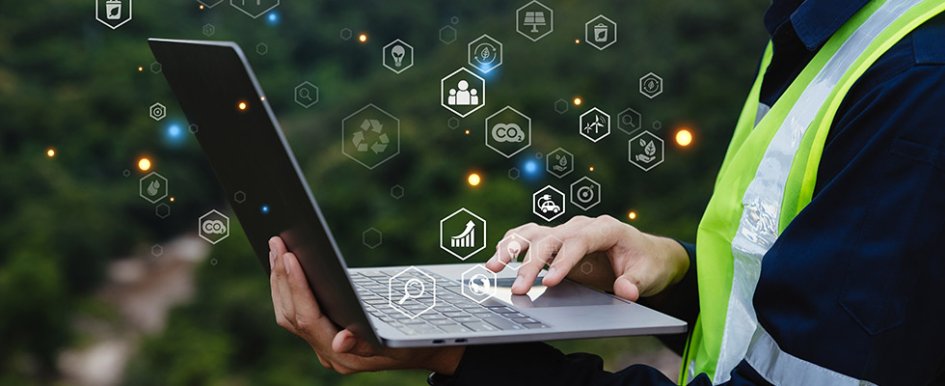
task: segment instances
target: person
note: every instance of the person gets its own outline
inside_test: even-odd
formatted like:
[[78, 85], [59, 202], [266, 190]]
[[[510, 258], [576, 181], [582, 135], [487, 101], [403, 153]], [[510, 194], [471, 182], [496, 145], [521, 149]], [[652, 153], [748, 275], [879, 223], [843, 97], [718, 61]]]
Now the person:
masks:
[[[530, 224], [511, 230], [534, 241], [559, 239], [559, 245], [536, 259], [549, 265], [542, 284], [553, 286], [565, 279], [577, 264], [587, 262], [611, 274], [586, 284], [610, 288], [616, 296], [645, 303], [690, 322], [690, 333], [679, 349], [683, 358], [680, 384], [911, 385], [945, 383], [945, 356], [941, 352], [945, 331], [940, 325], [945, 315], [945, 260], [940, 243], [945, 237], [945, 43], [945, 2], [938, 0], [773, 0], [763, 20], [771, 39], [721, 167], [711, 199], [700, 223], [695, 245], [645, 233], [612, 217], [575, 217], [555, 228]], [[672, 385], [672, 381], [651, 367], [636, 365], [611, 373], [603, 370], [601, 357], [582, 353], [567, 355], [543, 343], [533, 343], [424, 349], [372, 349], [349, 331], [339, 331], [321, 314], [295, 258], [277, 237], [271, 240], [272, 294], [278, 324], [309, 342], [323, 366], [343, 374], [386, 369], [414, 368], [431, 370], [430, 385]], [[522, 266], [512, 290], [524, 294], [543, 267], [539, 263]], [[497, 271], [508, 258], [500, 249], [487, 266]]]

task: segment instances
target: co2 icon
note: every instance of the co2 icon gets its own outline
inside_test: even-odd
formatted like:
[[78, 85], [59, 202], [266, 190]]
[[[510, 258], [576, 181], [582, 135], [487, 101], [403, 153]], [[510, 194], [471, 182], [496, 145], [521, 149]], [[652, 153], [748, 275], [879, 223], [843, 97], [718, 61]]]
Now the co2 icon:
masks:
[[201, 238], [212, 244], [216, 244], [229, 236], [229, 226], [230, 224], [228, 216], [221, 213], [216, 210], [212, 210], [200, 217], [198, 221], [198, 233]]

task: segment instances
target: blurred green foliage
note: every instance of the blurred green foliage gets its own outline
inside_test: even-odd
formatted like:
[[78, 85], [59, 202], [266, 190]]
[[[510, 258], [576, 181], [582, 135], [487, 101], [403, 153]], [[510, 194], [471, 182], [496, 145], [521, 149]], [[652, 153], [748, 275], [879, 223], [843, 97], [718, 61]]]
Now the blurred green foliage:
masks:
[[[766, 2], [741, 0], [723, 2], [546, 0], [555, 10], [555, 31], [535, 44], [514, 32], [515, 9], [527, 1], [282, 1], [278, 24], [249, 18], [224, 3], [203, 11], [193, 1], [135, 2], [133, 21], [113, 31], [95, 22], [93, 0], [42, 3], [6, 2], [0, 15], [0, 384], [48, 384], [56, 381], [56, 352], [83, 339], [72, 328], [74, 318], [97, 307], [90, 297], [103, 280], [108, 262], [175, 236], [194, 233], [193, 219], [225, 202], [206, 162], [192, 138], [176, 144], [165, 139], [166, 124], [185, 121], [162, 76], [153, 72], [146, 37], [202, 39], [201, 28], [208, 23], [216, 28], [212, 39], [237, 41], [245, 48], [351, 266], [453, 262], [437, 245], [437, 221], [462, 205], [489, 219], [490, 243], [496, 243], [505, 229], [533, 220], [529, 205], [531, 193], [548, 183], [564, 190], [594, 165], [593, 177], [603, 185], [603, 202], [587, 215], [610, 214], [621, 219], [630, 208], [641, 214], [634, 225], [650, 232], [691, 240], [765, 39], [760, 17]], [[273, 321], [268, 286], [241, 231], [234, 225], [232, 237], [214, 247], [211, 255], [221, 263], [199, 269], [196, 299], [172, 312], [166, 331], [146, 339], [126, 372], [128, 385], [298, 384], [339, 385], [420, 384], [419, 372], [386, 372], [343, 378], [322, 369], [307, 346], [278, 328]], [[462, 120], [459, 130], [446, 127], [451, 114], [438, 105], [439, 78], [466, 64], [466, 44], [485, 32], [505, 43], [504, 65], [488, 77], [488, 106]], [[593, 105], [615, 114], [630, 106], [643, 113], [645, 128], [660, 120], [667, 150], [666, 162], [646, 174], [626, 162], [627, 135], [617, 130], [595, 145], [577, 135], [577, 116]], [[341, 118], [371, 102], [401, 118], [401, 155], [370, 172], [342, 155], [337, 138]], [[510, 161], [483, 146], [483, 119], [508, 104], [533, 118], [532, 147]], [[137, 194], [136, 157], [150, 155], [159, 171], [170, 179], [175, 201], [171, 216], [161, 221]], [[545, 174], [512, 181], [506, 171], [561, 146], [575, 154], [578, 170], [561, 180]], [[573, 40], [583, 37], [584, 22], [602, 12], [619, 23], [617, 44], [601, 52]], [[397, 76], [380, 66], [381, 47], [399, 37], [416, 48], [416, 66]], [[563, 342], [564, 349], [595, 351], [611, 361], [624, 351], [653, 349], [651, 339]], [[307, 79], [321, 88], [321, 102], [306, 111], [292, 102], [294, 86]], [[666, 80], [664, 93], [652, 101], [637, 93], [637, 78], [653, 70]], [[696, 134], [694, 147], [680, 150], [670, 144], [673, 127], [692, 126]], [[372, 250], [361, 245], [361, 233], [370, 226], [384, 233], [384, 245]], [[459, 40], [446, 46], [436, 35], [456, 15]], [[586, 104], [560, 115], [554, 111], [554, 101], [581, 95]], [[147, 116], [147, 108], [157, 100], [168, 106], [169, 118], [157, 124]], [[342, 27], [370, 34], [366, 44], [338, 38]], [[469, 190], [463, 179], [472, 169], [485, 175], [482, 187]], [[394, 184], [405, 187], [406, 197], [395, 201], [388, 192]], [[255, 54], [255, 45], [268, 44], [267, 55]], [[55, 159], [44, 156], [50, 145], [58, 150]], [[485, 260], [486, 251], [472, 259]]]

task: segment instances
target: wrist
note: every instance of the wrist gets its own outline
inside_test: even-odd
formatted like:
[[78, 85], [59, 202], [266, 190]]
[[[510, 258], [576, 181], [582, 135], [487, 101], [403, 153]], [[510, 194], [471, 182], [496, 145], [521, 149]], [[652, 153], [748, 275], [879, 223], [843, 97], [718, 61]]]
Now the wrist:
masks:
[[441, 375], [450, 376], [454, 374], [462, 358], [465, 351], [465, 347], [461, 346], [455, 347], [448, 347], [441, 350], [436, 350], [427, 363], [426, 369]]
[[665, 271], [668, 277], [668, 284], [672, 285], [677, 283], [683, 279], [688, 271], [690, 263], [688, 252], [680, 243], [673, 239], [660, 236], [649, 235], [654, 241], [659, 251], [660, 259], [663, 263]]

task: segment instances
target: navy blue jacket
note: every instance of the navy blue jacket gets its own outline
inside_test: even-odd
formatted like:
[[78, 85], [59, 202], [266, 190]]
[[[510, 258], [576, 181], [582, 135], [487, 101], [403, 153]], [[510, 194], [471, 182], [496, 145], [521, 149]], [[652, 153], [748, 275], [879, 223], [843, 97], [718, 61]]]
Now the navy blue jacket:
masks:
[[[918, 385], [945, 382], [945, 253], [940, 246], [945, 238], [945, 16], [940, 15], [918, 28], [885, 53], [854, 85], [836, 114], [821, 161], [813, 201], [787, 227], [765, 257], [753, 302], [760, 322], [786, 352], [810, 362], [856, 378], [883, 385]], [[454, 376], [443, 383], [458, 385], [670, 385], [674, 383], [652, 368], [638, 364], [614, 373], [602, 371], [602, 359], [590, 354], [564, 354], [543, 343], [469, 347]], [[763, 81], [761, 103], [772, 105], [823, 44], [850, 17], [865, 4], [866, 0], [774, 0], [764, 19], [774, 45], [774, 56]], [[693, 323], [698, 311], [693, 247], [687, 246], [693, 263], [684, 281], [668, 291], [663, 310]], [[768, 385], [744, 360], [732, 373], [731, 385]], [[710, 380], [702, 374], [691, 385], [711, 385]]]

